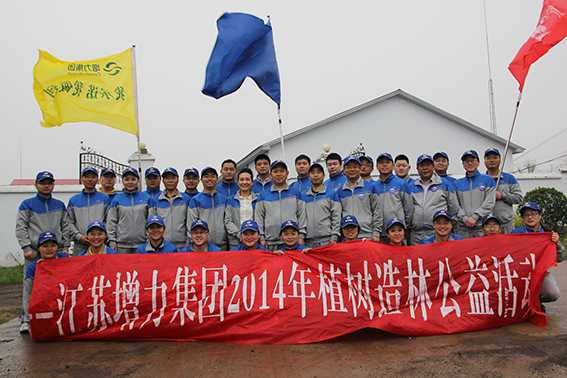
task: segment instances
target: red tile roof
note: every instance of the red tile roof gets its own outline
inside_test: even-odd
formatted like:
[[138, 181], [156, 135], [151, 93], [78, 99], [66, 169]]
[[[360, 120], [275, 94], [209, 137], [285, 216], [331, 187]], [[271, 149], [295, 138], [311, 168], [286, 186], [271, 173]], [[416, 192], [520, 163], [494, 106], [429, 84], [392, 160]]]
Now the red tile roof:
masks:
[[[33, 179], [15, 179], [9, 184], [12, 186], [30, 186], [35, 184], [35, 180]], [[80, 185], [80, 181], [77, 179], [56, 179], [55, 181], [55, 185]]]

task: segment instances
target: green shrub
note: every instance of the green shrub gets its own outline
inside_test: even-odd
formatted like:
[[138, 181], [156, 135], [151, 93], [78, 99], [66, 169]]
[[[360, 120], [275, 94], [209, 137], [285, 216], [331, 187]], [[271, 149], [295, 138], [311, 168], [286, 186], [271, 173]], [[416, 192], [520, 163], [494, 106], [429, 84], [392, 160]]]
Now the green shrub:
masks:
[[5, 267], [0, 267], [0, 283], [16, 282], [20, 282], [23, 281], [23, 265], [17, 265], [19, 266]]
[[[567, 197], [561, 192], [553, 188], [543, 188], [539, 187], [525, 194], [524, 199], [524, 203], [529, 202], [533, 202], [539, 205], [542, 210], [542, 224], [545, 230], [557, 232], [561, 237], [567, 236]], [[519, 214], [519, 206], [518, 211], [518, 216]]]

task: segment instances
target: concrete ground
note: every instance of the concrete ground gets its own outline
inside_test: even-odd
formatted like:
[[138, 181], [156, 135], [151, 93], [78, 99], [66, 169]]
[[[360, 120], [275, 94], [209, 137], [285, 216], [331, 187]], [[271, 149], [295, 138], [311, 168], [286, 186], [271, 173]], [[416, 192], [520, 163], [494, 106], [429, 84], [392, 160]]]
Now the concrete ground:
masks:
[[491, 330], [444, 336], [414, 337], [400, 336], [373, 329], [366, 329], [328, 341], [305, 345], [241, 345], [194, 342], [120, 342], [86, 341], [33, 343], [29, 336], [18, 334], [19, 323], [17, 319], [0, 326], [0, 377], [36, 376], [49, 377], [101, 377], [106, 376], [139, 377], [180, 376], [203, 377], [213, 376], [232, 377], [332, 377], [341, 376], [364, 377], [434, 377], [441, 376], [464, 377], [563, 377], [567, 375], [567, 262], [551, 269], [564, 295], [558, 302], [547, 305], [548, 327], [543, 328], [528, 322]]

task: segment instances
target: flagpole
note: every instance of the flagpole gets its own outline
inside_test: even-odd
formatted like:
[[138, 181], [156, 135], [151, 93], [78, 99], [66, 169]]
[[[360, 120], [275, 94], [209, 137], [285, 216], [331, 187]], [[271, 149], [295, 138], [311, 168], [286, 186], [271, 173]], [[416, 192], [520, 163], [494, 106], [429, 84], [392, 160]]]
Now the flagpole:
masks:
[[279, 121], [280, 137], [282, 152], [282, 157], [284, 162], [286, 162], [285, 150], [284, 147], [283, 130], [281, 116], [280, 107], [278, 104], [278, 117]]
[[500, 168], [496, 185], [496, 191], [498, 190], [499, 184], [501, 180], [503, 170], [509, 148], [509, 146], [511, 139], [516, 120], [518, 112], [521, 99], [522, 92], [520, 92], [518, 98], [514, 115], [513, 120], [508, 139], [507, 140], [506, 146], [503, 159], [502, 158], [502, 163]]
[[138, 168], [139, 178], [140, 176], [139, 183], [139, 189], [142, 190], [142, 179], [141, 159], [140, 136], [140, 129], [138, 108], [138, 104], [137, 81], [137, 69], [136, 64], [135, 45], [132, 45], [132, 57], [133, 77], [134, 97], [136, 118], [137, 132], [136, 136], [137, 140], [138, 161], [139, 165]]
[[489, 83], [488, 81], [489, 89], [489, 103], [490, 117], [491, 131], [493, 134], [497, 134], [495, 107], [493, 83], [491, 72], [491, 65], [489, 43], [488, 32], [486, 10], [486, 4], [487, 3], [483, 2], [484, 10], [485, 27], [486, 43], [488, 64], [489, 78]]

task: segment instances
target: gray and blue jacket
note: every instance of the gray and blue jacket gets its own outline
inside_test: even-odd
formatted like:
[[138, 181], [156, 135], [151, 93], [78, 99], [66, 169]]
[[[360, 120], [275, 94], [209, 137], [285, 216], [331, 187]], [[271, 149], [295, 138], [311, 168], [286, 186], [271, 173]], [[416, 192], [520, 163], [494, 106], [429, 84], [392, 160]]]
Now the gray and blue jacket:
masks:
[[340, 221], [342, 217], [341, 213], [342, 209], [340, 200], [337, 193], [323, 185], [322, 189], [318, 193], [314, 193], [311, 186], [303, 195], [305, 203], [306, 217], [306, 244], [313, 243], [328, 242], [331, 240], [338, 241], [340, 237]]
[[292, 187], [297, 188], [300, 192], [305, 193], [311, 186], [312, 185], [308, 175], [302, 178], [298, 178], [291, 186]]
[[[222, 249], [217, 246], [213, 244], [208, 241], [207, 244], [207, 246], [203, 252], [213, 252], [222, 251]], [[196, 252], [193, 246], [193, 245], [192, 241], [191, 243], [180, 250], [179, 252]]]
[[149, 241], [143, 244], [138, 247], [135, 253], [138, 254], [147, 254], [170, 253], [174, 253], [178, 252], [178, 248], [173, 244], [163, 239], [159, 246], [158, 245], [156, 249]]
[[[406, 181], [397, 177], [393, 173], [384, 181], [378, 179], [373, 182], [382, 212], [382, 219], [387, 222], [389, 220], [393, 218], [403, 219], [407, 225], [410, 225], [414, 209], [409, 185]], [[384, 228], [382, 231], [382, 236], [387, 236], [387, 232]]]
[[[119, 254], [119, 252], [113, 249], [108, 247], [109, 246], [104, 245], [103, 248], [99, 254], [101, 255], [108, 254]], [[89, 248], [83, 251], [76, 255], [77, 256], [87, 256], [91, 255], [90, 252], [90, 246]]]
[[[516, 229], [515, 229], [511, 232], [512, 234], [521, 233], [547, 232], [541, 226], [541, 224], [537, 231], [532, 230], [528, 228], [525, 225], [521, 227]], [[556, 246], [557, 262], [562, 262], [565, 258], [565, 248], [561, 243]]]
[[265, 183], [262, 183], [258, 177], [254, 180], [253, 186], [252, 184], [251, 190], [255, 193], [258, 194], [263, 191], [270, 188], [272, 184], [272, 181], [270, 177], [267, 178]]
[[352, 215], [356, 217], [360, 226], [359, 238], [365, 238], [369, 239], [373, 236], [380, 238], [383, 226], [383, 221], [382, 212], [375, 189], [374, 184], [361, 179], [360, 177], [353, 190], [346, 181], [337, 192], [341, 203], [342, 211], [341, 218], [347, 215]]
[[187, 229], [190, 231], [191, 224], [195, 221], [200, 219], [206, 221], [209, 227], [209, 239], [211, 243], [219, 247], [223, 250], [228, 250], [228, 243], [224, 220], [227, 197], [216, 192], [212, 193], [201, 192], [200, 194], [192, 198], [189, 203], [187, 219]]
[[[240, 243], [240, 239], [241, 233], [240, 231], [242, 222], [245, 221], [240, 218], [240, 192], [237, 192], [236, 194], [228, 198], [226, 205], [224, 223], [225, 221], [225, 227], [228, 237], [229, 247], [233, 248]], [[253, 219], [255, 219], [254, 212], [258, 198], [258, 197], [252, 190], [251, 195], [251, 200], [253, 211]]]
[[146, 242], [146, 231], [145, 227], [148, 216], [151, 199], [149, 194], [145, 191], [141, 192], [137, 190], [134, 192], [123, 192], [117, 195], [111, 203], [108, 213], [107, 222], [107, 227], [109, 243], [111, 247], [116, 246], [119, 248], [136, 248], [140, 245]]
[[342, 171], [337, 174], [338, 175], [332, 176], [328, 179], [323, 182], [326, 187], [336, 191], [340, 190], [345, 183], [346, 183], [347, 179], [343, 172]]
[[[479, 221], [486, 215], [493, 211], [495, 203], [495, 181], [490, 175], [481, 174], [478, 170], [473, 176], [466, 175], [455, 182], [456, 193], [461, 207], [468, 217], [474, 217], [477, 221], [477, 225], [467, 230], [475, 232], [481, 232], [481, 225]], [[466, 218], [458, 220], [459, 227], [466, 228], [465, 222]]]
[[225, 196], [228, 198], [234, 195], [239, 191], [239, 187], [236, 181], [237, 180], [235, 180], [230, 183], [225, 182], [221, 180], [221, 181], [216, 187], [216, 192]]
[[70, 246], [70, 235], [67, 214], [65, 206], [63, 202], [52, 197], [46, 198], [38, 194], [36, 196], [25, 200], [20, 204], [17, 215], [16, 220], [15, 232], [18, 242], [24, 253], [33, 250], [37, 255], [37, 242], [40, 234], [47, 231], [53, 232], [59, 241], [59, 251], [64, 250], [68, 250]]
[[86, 235], [87, 228], [90, 223], [96, 220], [106, 224], [107, 215], [110, 204], [110, 198], [105, 194], [99, 191], [87, 192], [84, 191], [70, 198], [67, 207], [67, 211], [69, 223], [70, 237], [75, 243], [75, 252], [87, 250], [88, 246], [80, 243], [80, 238]]
[[190, 240], [190, 234], [187, 227], [187, 213], [190, 200], [188, 196], [184, 193], [177, 191], [174, 196], [170, 197], [166, 196], [166, 191], [163, 191], [158, 197], [151, 200], [148, 216], [154, 215], [158, 215], [162, 217], [166, 227], [164, 237], [168, 242], [175, 244], [177, 248], [181, 248], [188, 244]]
[[[502, 198], [500, 200], [496, 200], [492, 213], [499, 217], [503, 229], [514, 222], [514, 214], [513, 205], [516, 204], [518, 205], [523, 203], [523, 194], [519, 183], [513, 175], [503, 172], [499, 185], [497, 190], [502, 194]], [[496, 178], [494, 178], [495, 182]]]

